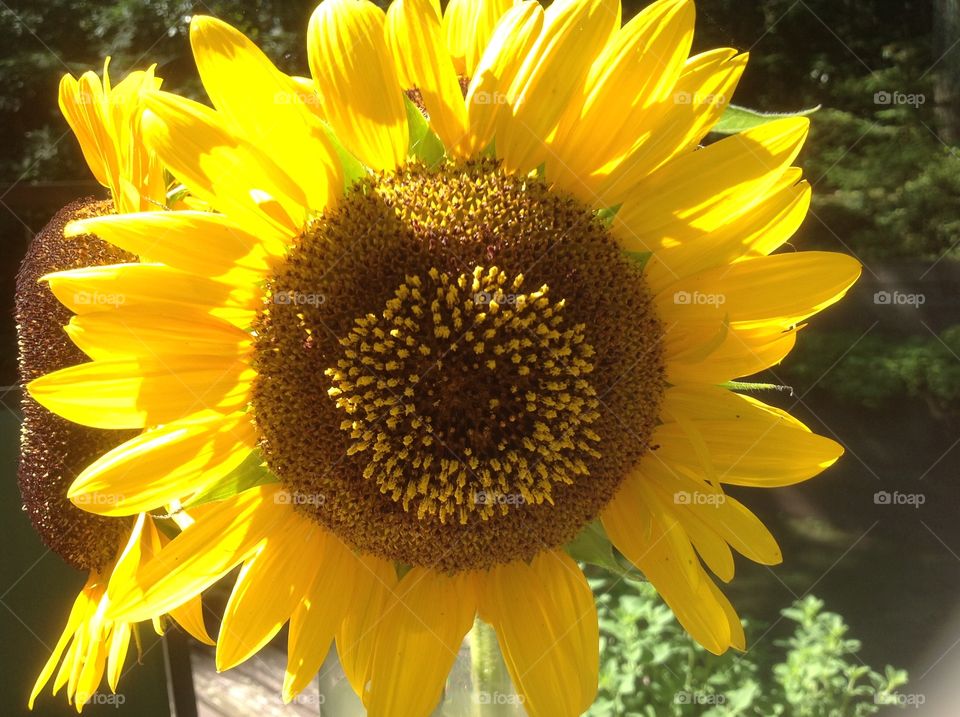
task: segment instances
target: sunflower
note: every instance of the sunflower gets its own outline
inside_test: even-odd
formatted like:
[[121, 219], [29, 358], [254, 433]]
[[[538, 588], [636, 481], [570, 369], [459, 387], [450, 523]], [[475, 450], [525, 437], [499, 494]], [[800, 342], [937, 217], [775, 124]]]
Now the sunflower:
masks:
[[[65, 628], [29, 695], [30, 708], [55, 671], [54, 693], [66, 686], [67, 699], [80, 710], [98, 688], [106, 671], [108, 687], [115, 692], [135, 625], [106, 617], [108, 585], [118, 586], [132, 580], [140, 566], [165, 543], [152, 520], [143, 515], [136, 518], [108, 518], [77, 509], [66, 497], [69, 485], [90, 461], [136, 434], [91, 429], [56, 416], [25, 395], [22, 406], [24, 416], [18, 477], [25, 508], [43, 541], [65, 561], [89, 575], [73, 604]], [[86, 362], [88, 358], [71, 343], [62, 328], [71, 315], [37, 279], [51, 271], [134, 261], [135, 257], [90, 235], [67, 240], [62, 233], [68, 221], [121, 211], [126, 213], [164, 205], [165, 185], [162, 167], [138, 138], [143, 92], [160, 86], [152, 71], [132, 73], [112, 87], [106, 62], [102, 80], [90, 71], [78, 79], [65, 75], [60, 86], [60, 106], [96, 179], [111, 191], [112, 201], [79, 200], [65, 207], [33, 240], [18, 276], [16, 304], [20, 378], [24, 383], [48, 372]], [[198, 638], [212, 643], [203, 626], [198, 597], [170, 614]], [[76, 297], [78, 301], [96, 302], [106, 297], [89, 294]], [[158, 635], [164, 631], [160, 614], [151, 616]]]
[[[283, 75], [243, 34], [212, 18], [193, 17], [190, 42], [212, 108], [165, 92], [150, 93], [142, 124], [147, 143], [190, 192], [196, 209], [99, 217], [75, 222], [67, 232], [93, 235], [141, 258], [141, 263], [60, 272], [46, 278], [55, 295], [75, 312], [67, 332], [93, 362], [43, 376], [28, 387], [38, 402], [71, 421], [103, 429], [141, 431], [88, 466], [69, 490], [73, 500], [107, 516], [131, 515], [217, 493], [191, 525], [139, 571], [135, 585], [110, 591], [109, 615], [132, 621], [175, 608], [241, 565], [217, 641], [217, 668], [228, 669], [253, 655], [290, 621], [283, 699], [290, 700], [314, 677], [334, 640], [346, 675], [372, 715], [428, 715], [438, 702], [461, 641], [477, 617], [493, 627], [514, 683], [533, 717], [579, 715], [592, 703], [597, 688], [598, 634], [595, 601], [582, 571], [564, 547], [599, 520], [615, 546], [650, 580], [691, 635], [713, 653], [745, 648], [741, 622], [704, 567], [726, 583], [734, 576], [733, 550], [765, 565], [780, 562], [781, 553], [765, 526], [723, 486], [776, 487], [809, 479], [837, 460], [843, 449], [780, 410], [735, 392], [733, 380], [768, 368], [787, 356], [805, 319], [838, 300], [860, 274], [854, 259], [825, 252], [777, 252], [803, 221], [811, 191], [793, 164], [808, 132], [807, 118], [780, 118], [701, 148], [700, 142], [724, 112], [748, 58], [726, 48], [690, 56], [695, 8], [686, 0], [659, 0], [622, 26], [619, 0], [557, 0], [544, 10], [537, 2], [453, 0], [443, 14], [430, 0], [395, 0], [385, 13], [368, 0], [323, 0], [311, 18], [307, 38], [312, 81]], [[73, 301], [78, 290], [120, 294], [124, 305], [110, 310]]]

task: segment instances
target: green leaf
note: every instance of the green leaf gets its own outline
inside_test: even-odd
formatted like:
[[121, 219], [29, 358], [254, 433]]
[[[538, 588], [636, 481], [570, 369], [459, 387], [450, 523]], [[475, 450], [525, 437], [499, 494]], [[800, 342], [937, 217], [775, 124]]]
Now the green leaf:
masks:
[[365, 166], [352, 154], [348, 151], [336, 136], [333, 131], [328, 125], [324, 124], [324, 128], [327, 139], [331, 142], [341, 164], [344, 176], [344, 181], [345, 189], [347, 189], [358, 180], [367, 176], [368, 172]]
[[791, 113], [764, 113], [730, 104], [718, 122], [712, 127], [711, 132], [726, 135], [735, 134], [745, 130], [751, 129], [781, 118], [807, 116], [811, 115], [820, 109], [821, 105]]
[[612, 546], [600, 522], [595, 520], [584, 527], [574, 540], [565, 547], [568, 554], [577, 561], [598, 566], [619, 574], [622, 570], [614, 555]]
[[445, 152], [444, 146], [437, 135], [430, 128], [427, 120], [421, 111], [409, 98], [404, 98], [406, 108], [410, 139], [408, 153], [421, 160], [429, 166], [435, 166], [443, 159]]
[[232, 472], [184, 504], [185, 509], [191, 507], [232, 497], [248, 489], [261, 485], [278, 482], [279, 480], [267, 467], [260, 452], [257, 448], [248, 456], [246, 460]]
[[580, 562], [591, 564], [609, 571], [617, 575], [637, 580], [642, 578], [639, 573], [621, 564], [614, 551], [611, 543], [600, 521], [596, 520], [587, 525], [565, 548], [566, 552], [574, 559]]

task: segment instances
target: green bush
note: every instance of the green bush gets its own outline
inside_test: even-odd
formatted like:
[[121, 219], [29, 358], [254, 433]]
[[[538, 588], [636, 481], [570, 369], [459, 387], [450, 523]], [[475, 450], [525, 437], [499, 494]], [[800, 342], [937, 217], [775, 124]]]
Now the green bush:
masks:
[[782, 611], [783, 619], [794, 624], [792, 636], [772, 642], [753, 626], [747, 625], [749, 649], [744, 655], [732, 651], [718, 658], [694, 643], [648, 584], [640, 583], [635, 590], [616, 594], [609, 592], [599, 598], [601, 644], [600, 688], [598, 698], [588, 714], [592, 717], [729, 717], [735, 715], [755, 717], [858, 717], [874, 714], [887, 705], [902, 705], [908, 697], [895, 691], [907, 682], [907, 673], [888, 666], [882, 674], [863, 664], [859, 658], [860, 642], [847, 636], [848, 628], [840, 615], [823, 611], [823, 601], [809, 595]]
[[877, 408], [888, 402], [901, 400], [905, 397], [926, 401], [936, 414], [960, 415], [960, 363], [956, 358], [960, 353], [960, 325], [953, 325], [938, 334], [901, 338], [872, 334], [858, 341], [859, 331], [812, 332], [805, 334], [783, 369], [776, 372], [786, 381], [801, 386], [814, 384], [842, 399], [870, 408]]

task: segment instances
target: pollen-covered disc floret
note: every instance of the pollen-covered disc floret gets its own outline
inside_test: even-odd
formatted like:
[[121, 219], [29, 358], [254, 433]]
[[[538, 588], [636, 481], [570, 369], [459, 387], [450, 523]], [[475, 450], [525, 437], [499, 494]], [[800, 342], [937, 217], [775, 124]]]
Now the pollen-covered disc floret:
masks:
[[[475, 267], [472, 273], [453, 276], [432, 267], [424, 278], [408, 275], [381, 312], [358, 318], [348, 335], [340, 340], [345, 356], [325, 372], [334, 384], [328, 392], [349, 417], [339, 426], [353, 438], [348, 454], [363, 452], [368, 461], [362, 474], [407, 511], [415, 507], [418, 518], [437, 515], [441, 522], [506, 515], [512, 504], [553, 502], [552, 485], [590, 476], [583, 457], [599, 456], [594, 446], [601, 439], [589, 426], [598, 418], [596, 392], [589, 380], [594, 350], [584, 339], [584, 324], [569, 326], [563, 316], [564, 300], [551, 301], [548, 285], [524, 294], [522, 274], [510, 279], [496, 267]], [[446, 380], [434, 385], [429, 374], [442, 372]]]
[[523, 558], [568, 542], [613, 496], [623, 478], [647, 450], [663, 392], [662, 333], [638, 264], [624, 255], [594, 212], [536, 178], [507, 175], [494, 160], [476, 160], [430, 168], [415, 164], [356, 183], [334, 209], [313, 220], [269, 279], [256, 332], [254, 410], [267, 463], [295, 497], [294, 503], [355, 548], [400, 562], [456, 572]]

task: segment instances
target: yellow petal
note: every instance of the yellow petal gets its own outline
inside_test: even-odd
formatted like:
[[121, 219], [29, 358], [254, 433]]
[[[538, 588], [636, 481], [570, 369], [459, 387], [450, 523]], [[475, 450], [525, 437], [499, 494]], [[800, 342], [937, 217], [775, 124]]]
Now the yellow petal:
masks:
[[401, 87], [384, 35], [385, 18], [382, 10], [367, 0], [323, 0], [313, 13], [308, 27], [308, 55], [311, 72], [323, 98], [325, 114], [334, 132], [347, 148], [369, 167], [376, 170], [392, 170], [404, 161], [409, 141], [407, 122]]
[[[249, 228], [251, 232], [282, 240], [296, 236], [305, 219], [309, 209], [304, 191], [266, 154], [228, 129], [223, 120], [215, 111], [199, 103], [165, 92], [155, 92], [147, 98], [148, 111], [143, 114], [142, 127], [147, 142], [171, 171], [199, 198]], [[276, 210], [268, 209], [276, 204]]]
[[[108, 586], [108, 597], [129, 590], [140, 590], [137, 578], [141, 566], [154, 557], [170, 541], [157, 530], [155, 520], [143, 513], [138, 516], [128, 541], [111, 574]], [[170, 611], [170, 616], [193, 637], [204, 644], [211, 645], [215, 644], [208, 634], [204, 623], [201, 599], [199, 595], [180, 606]], [[158, 634], [162, 634], [159, 616], [153, 616], [153, 623]]]
[[249, 326], [255, 316], [255, 309], [261, 297], [259, 289], [253, 286], [233, 286], [176, 270], [160, 264], [119, 264], [84, 268], [53, 273], [42, 277], [58, 300], [74, 313], [83, 314], [99, 311], [113, 311], [120, 307], [133, 307], [148, 306], [162, 312], [195, 314], [199, 311], [222, 317], [235, 325], [243, 327]]
[[90, 106], [102, 98], [102, 87], [97, 80], [92, 86], [96, 94], [92, 95], [82, 91], [80, 85], [74, 77], [68, 74], [62, 77], [59, 88], [59, 106], [72, 131], [77, 138], [86, 162], [97, 181], [103, 186], [109, 186], [109, 178], [102, 151], [103, 141], [97, 134], [97, 130], [90, 118]]
[[553, 151], [547, 160], [547, 176], [554, 182], [592, 203], [594, 199], [588, 177], [612, 159], [624, 153], [624, 146], [632, 144], [649, 108], [669, 96], [684, 66], [692, 40], [695, 14], [691, 0], [661, 0], [650, 5], [614, 34], [595, 62], [587, 79], [584, 100], [571, 105], [551, 146]]
[[390, 717], [397, 714], [428, 715], [441, 699], [448, 674], [458, 654], [461, 642], [473, 623], [477, 600], [472, 574], [462, 574], [451, 577], [427, 568], [414, 567], [404, 575], [387, 605], [378, 628], [367, 708], [369, 717]]
[[226, 413], [245, 406], [254, 372], [245, 362], [198, 356], [169, 361], [124, 359], [113, 361], [98, 361], [77, 365], [48, 374], [26, 385], [30, 395], [46, 408], [71, 421], [96, 428], [138, 428], [170, 422], [207, 408]]
[[266, 241], [248, 232], [224, 215], [194, 211], [171, 211], [121, 215], [107, 215], [70, 223], [64, 232], [67, 237], [91, 234], [137, 256], [141, 262], [157, 262], [194, 274], [236, 284], [258, 282], [270, 270], [272, 261], [285, 253], [285, 244]]
[[201, 596], [198, 595], [180, 606], [169, 611], [170, 617], [174, 619], [179, 626], [195, 639], [204, 644], [212, 646], [216, 644], [209, 634], [205, 625], [203, 617], [203, 608]]
[[508, 172], [524, 173], [533, 169], [543, 162], [547, 155], [547, 141], [571, 101], [581, 92], [590, 67], [620, 21], [620, 0], [557, 0], [545, 10], [542, 33], [519, 69], [505, 99], [511, 112], [501, 113], [496, 145], [497, 154], [503, 157], [504, 165]]
[[194, 598], [254, 552], [268, 535], [290, 517], [290, 506], [274, 500], [281, 490], [275, 483], [253, 488], [211, 505], [196, 521], [167, 545], [139, 570], [136, 587], [126, 586], [111, 595], [107, 615], [109, 619], [136, 622], [170, 611]]
[[591, 179], [591, 186], [596, 186], [598, 206], [612, 206], [629, 199], [632, 187], [677, 156], [695, 149], [728, 106], [748, 62], [748, 56], [729, 49], [716, 49], [690, 58], [669, 95], [636, 115], [632, 120], [641, 130], [623, 137], [606, 165], [602, 166]]
[[529, 565], [521, 561], [494, 567], [483, 578], [480, 611], [497, 632], [499, 643], [515, 686], [524, 698], [524, 708], [531, 717], [574, 717], [582, 714], [593, 702], [597, 688], [599, 651], [597, 614], [592, 591], [577, 564], [562, 551], [545, 551], [537, 555]]
[[288, 704], [312, 681], [323, 663], [339, 627], [350, 607], [354, 592], [357, 571], [367, 571], [367, 567], [335, 536], [327, 534], [314, 559], [317, 564], [316, 575], [289, 619], [288, 658], [283, 687], [283, 701]]
[[799, 152], [808, 132], [809, 120], [802, 117], [781, 119], [721, 140], [702, 149], [679, 157], [658, 171], [634, 184], [628, 179], [624, 180], [625, 200], [614, 219], [613, 231], [627, 249], [638, 251], [654, 251], [709, 232], [727, 223], [730, 215], [739, 215], [745, 203], [752, 202], [778, 180]]
[[853, 258], [842, 254], [823, 252], [798, 252], [759, 257], [712, 269], [686, 277], [667, 286], [654, 298], [661, 318], [667, 325], [714, 327], [724, 321], [746, 328], [779, 327], [787, 329], [838, 301], [861, 274], [860, 264]]
[[459, 156], [468, 156], [471, 152], [467, 128], [467, 112], [457, 73], [441, 38], [439, 10], [434, 0], [394, 0], [389, 7], [386, 20], [386, 36], [396, 64], [400, 81], [405, 87], [418, 89], [430, 120], [430, 124], [449, 152]]
[[788, 240], [800, 226], [806, 216], [811, 197], [810, 184], [800, 181], [799, 169], [791, 169], [765, 194], [755, 202], [747, 204], [741, 213], [730, 216], [730, 220], [709, 233], [687, 237], [676, 245], [656, 251], [645, 266], [647, 281], [655, 292], [685, 276], [747, 258], [768, 255]]
[[734, 577], [735, 567], [734, 559], [728, 543], [715, 532], [695, 518], [681, 511], [677, 515], [679, 523], [702, 560], [722, 581], [729, 582]]
[[159, 88], [161, 81], [154, 76], [154, 68], [129, 73], [116, 87], [111, 87], [105, 62], [103, 83], [93, 72], [87, 72], [77, 81], [68, 75], [60, 83], [60, 108], [79, 141], [86, 160], [97, 181], [110, 189], [114, 206], [119, 211], [141, 211], [162, 208], [165, 197], [165, 186], [162, 169], [157, 159], [144, 145], [140, 128], [141, 116], [146, 94]]
[[130, 307], [108, 312], [103, 311], [74, 316], [64, 330], [76, 346], [94, 360], [176, 357], [193, 355], [222, 357], [237, 360], [248, 354], [252, 347], [252, 337], [246, 332], [226, 322], [207, 315], [179, 316], [139, 307]]
[[730, 646], [736, 650], [743, 652], [746, 650], [746, 640], [743, 626], [735, 610], [730, 602], [714, 583], [710, 579], [703, 582], [709, 590], [711, 596], [722, 609], [727, 619], [730, 633]]
[[691, 327], [689, 331], [684, 331], [682, 326], [675, 325], [668, 328], [664, 348], [667, 365], [666, 379], [673, 384], [681, 384], [690, 382], [719, 384], [734, 379], [752, 375], [779, 363], [790, 353], [796, 342], [797, 330], [785, 330], [776, 326], [753, 329], [731, 326], [725, 327], [720, 341], [713, 341], [711, 335], [698, 326]]
[[98, 615], [88, 622], [88, 635], [82, 659], [80, 669], [76, 674], [76, 682], [67, 686], [69, 691], [73, 693], [74, 704], [79, 708], [86, 704], [97, 690], [105, 671], [108, 654], [108, 636], [109, 626], [103, 622], [102, 618]]
[[[715, 598], [710, 587], [711, 580], [704, 574], [693, 584], [685, 578], [679, 563], [680, 557], [673, 549], [677, 533], [685, 542], [686, 536], [678, 522], [669, 527], [653, 513], [642, 482], [636, 474], [627, 478], [620, 491], [602, 514], [602, 522], [613, 544], [645, 575], [672, 610], [686, 631], [706, 649], [715, 654], [722, 654], [732, 645], [730, 625], [725, 611]], [[697, 562], [694, 568], [702, 574], [702, 569]]]
[[294, 511], [289, 511], [283, 523], [274, 526], [256, 553], [245, 562], [226, 606], [217, 642], [216, 663], [218, 672], [229, 669], [243, 662], [260, 650], [280, 629], [290, 617], [314, 578], [317, 568], [316, 556], [321, 552], [323, 545], [321, 528], [312, 520], [300, 516]]
[[358, 557], [354, 573], [354, 587], [351, 603], [336, 636], [336, 643], [340, 662], [353, 689], [366, 702], [370, 696], [367, 689], [371, 674], [376, 640], [377, 626], [398, 582], [393, 564], [378, 558], [364, 555]]
[[472, 0], [449, 0], [443, 13], [441, 27], [446, 47], [458, 76], [472, 76], [467, 72], [466, 57], [468, 53], [469, 38], [476, 3]]
[[268, 140], [271, 156], [303, 190], [309, 209], [318, 212], [331, 205], [343, 191], [343, 176], [335, 153], [316, 114], [292, 93], [289, 78], [278, 70], [260, 49], [244, 35], [225, 23], [210, 17], [194, 15], [190, 27], [191, 43], [200, 76], [208, 95], [216, 108], [239, 133], [252, 143]]
[[84, 587], [75, 599], [64, 628], [51, 654], [40, 673], [31, 692], [27, 706], [32, 710], [37, 697], [52, 675], [64, 652], [90, 610], [91, 604], [98, 597], [94, 595], [93, 588], [100, 580], [100, 576], [95, 573], [91, 573]]
[[469, 83], [466, 99], [472, 146], [485, 149], [492, 141], [501, 114], [509, 112], [507, 105], [508, 92], [524, 60], [536, 42], [542, 30], [544, 11], [538, 2], [526, 1], [517, 4], [505, 13], [497, 25]]
[[755, 562], [767, 565], [775, 565], [782, 562], [782, 554], [774, 537], [756, 516], [738, 501], [721, 490], [686, 477], [672, 470], [670, 464], [661, 460], [648, 458], [643, 460], [637, 470], [642, 480], [652, 488], [653, 492], [679, 521], [684, 531], [690, 534], [695, 533], [704, 538], [703, 531], [713, 533], [738, 552]]
[[843, 452], [843, 448], [830, 439], [811, 433], [808, 428], [785, 412], [748, 397], [715, 386], [682, 386], [668, 391], [664, 410], [687, 413], [698, 439], [703, 441], [709, 454], [710, 468], [705, 468], [693, 447], [692, 438], [678, 423], [665, 423], [656, 429], [652, 442], [658, 444], [657, 458], [673, 470], [697, 478], [711, 470], [722, 483], [760, 487], [779, 487], [809, 479], [834, 463]]
[[131, 626], [127, 623], [116, 623], [113, 627], [107, 652], [107, 675], [109, 688], [115, 693], [118, 685], [126, 655], [128, 651], [131, 634]]
[[82, 471], [68, 491], [68, 496], [77, 507], [103, 515], [130, 515], [159, 508], [202, 490], [231, 472], [244, 461], [256, 444], [257, 434], [249, 418], [243, 413], [228, 416], [207, 412], [194, 417], [169, 423], [145, 432], [103, 455]]
[[465, 77], [475, 76], [477, 66], [500, 20], [513, 4], [512, 0], [452, 0], [447, 5], [443, 15], [442, 29], [448, 51], [458, 74]]

